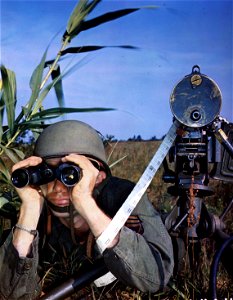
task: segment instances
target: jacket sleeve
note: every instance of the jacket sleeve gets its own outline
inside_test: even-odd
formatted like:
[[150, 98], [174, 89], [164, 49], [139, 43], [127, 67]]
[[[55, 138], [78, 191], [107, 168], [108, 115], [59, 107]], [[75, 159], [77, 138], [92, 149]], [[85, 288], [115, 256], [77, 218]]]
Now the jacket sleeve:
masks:
[[132, 215], [138, 215], [138, 216], [142, 222], [143, 229], [144, 231], [142, 235], [124, 226], [121, 230], [119, 242], [115, 247], [105, 250], [103, 254], [105, 262], [108, 268], [118, 279], [131, 286], [133, 286], [144, 292], [154, 292], [166, 286], [172, 274], [174, 265], [173, 258], [173, 251], [171, 239], [158, 213], [148, 199], [145, 194], [135, 209]]
[[37, 271], [38, 261], [38, 233], [32, 244], [32, 248], [30, 257], [19, 257], [18, 253], [12, 243], [12, 236], [13, 234], [12, 231], [0, 249], [0, 299], [7, 299], [16, 300], [25, 299], [35, 299], [40, 293], [40, 286], [38, 283]]

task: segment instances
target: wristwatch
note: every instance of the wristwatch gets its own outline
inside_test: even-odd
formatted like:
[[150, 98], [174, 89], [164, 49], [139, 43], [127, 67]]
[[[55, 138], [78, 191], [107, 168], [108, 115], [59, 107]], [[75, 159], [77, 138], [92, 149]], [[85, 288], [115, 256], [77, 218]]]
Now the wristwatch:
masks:
[[19, 224], [16, 224], [15, 227], [16, 228], [27, 232], [35, 236], [37, 235], [37, 230], [31, 230], [26, 228]]

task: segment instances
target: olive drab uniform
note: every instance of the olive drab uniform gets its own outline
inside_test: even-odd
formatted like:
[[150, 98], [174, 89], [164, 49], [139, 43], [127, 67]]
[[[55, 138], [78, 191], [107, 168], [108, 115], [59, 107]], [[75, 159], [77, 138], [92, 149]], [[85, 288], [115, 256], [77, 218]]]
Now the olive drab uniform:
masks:
[[[38, 232], [32, 244], [31, 252], [28, 257], [19, 257], [17, 252], [12, 243], [13, 229], [0, 249], [0, 299], [16, 300], [23, 299], [35, 299], [40, 295], [42, 288], [42, 284], [45, 291], [54, 286], [59, 284], [59, 280], [52, 281], [48, 274], [48, 268], [53, 267], [54, 274], [64, 282], [64, 277], [69, 276], [76, 272], [79, 265], [87, 259], [88, 255], [94, 260], [100, 256], [96, 246], [94, 239], [89, 239], [88, 236], [74, 240], [71, 230], [60, 223], [56, 217], [47, 215], [47, 209], [45, 209], [45, 214], [42, 214], [38, 227]], [[107, 267], [115, 277], [126, 285], [135, 287], [142, 291], [146, 291], [154, 292], [164, 287], [167, 283], [173, 272], [173, 251], [170, 237], [165, 228], [158, 213], [147, 198], [145, 194], [120, 232], [120, 238], [118, 244], [112, 248], [106, 249], [103, 254], [104, 261]], [[102, 210], [111, 217], [114, 216], [135, 185], [129, 181], [110, 176], [99, 188], [95, 190], [95, 198], [97, 203]], [[61, 261], [64, 256], [67, 258], [65, 271]]]

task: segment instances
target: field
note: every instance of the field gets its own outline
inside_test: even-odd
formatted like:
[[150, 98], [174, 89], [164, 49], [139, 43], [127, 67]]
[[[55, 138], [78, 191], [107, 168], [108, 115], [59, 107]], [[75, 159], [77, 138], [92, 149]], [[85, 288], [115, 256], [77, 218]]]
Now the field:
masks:
[[[204, 238], [202, 242], [201, 257], [200, 265], [198, 267], [198, 272], [193, 276], [188, 268], [185, 268], [182, 276], [177, 277], [170, 283], [169, 288], [165, 291], [151, 295], [145, 294], [131, 288], [126, 288], [120, 285], [108, 287], [100, 291], [91, 286], [84, 291], [85, 296], [80, 299], [97, 300], [113, 299], [124, 300], [132, 300], [169, 299], [173, 300], [180, 299], [194, 300], [207, 299], [208, 291], [208, 284], [210, 267], [213, 257], [214, 245], [214, 241], [208, 238]], [[111, 167], [112, 175], [132, 180], [136, 183], [144, 171], [149, 162], [160, 145], [160, 141], [130, 141], [124, 142], [109, 143], [106, 147], [107, 155], [110, 165], [117, 163]], [[161, 166], [152, 181], [147, 191], [150, 199], [157, 210], [163, 212], [169, 212], [176, 203], [176, 198], [170, 195], [166, 190], [171, 184], [164, 183], [162, 179], [163, 171], [163, 167]], [[215, 180], [211, 180], [210, 185], [216, 192], [213, 196], [206, 198], [204, 201], [210, 212], [217, 215], [221, 214], [225, 206], [233, 196], [233, 188], [231, 183], [221, 182]], [[233, 281], [220, 264], [217, 287], [221, 299], [230, 299], [233, 295]], [[233, 231], [232, 219], [233, 215], [232, 210], [228, 214], [225, 220], [226, 225], [229, 232]], [[68, 299], [77, 299], [77, 295]]]
[[[110, 165], [118, 161], [118, 163], [111, 168], [113, 175], [131, 180], [136, 183], [139, 179], [161, 143], [160, 141], [129, 141], [127, 142], [118, 142], [109, 144], [106, 148], [108, 160]], [[161, 166], [152, 181], [148, 191], [150, 199], [157, 209], [170, 209], [174, 204], [174, 200], [171, 195], [167, 192], [167, 188], [172, 184], [167, 184], [162, 180], [163, 170], [163, 166]], [[233, 187], [231, 183], [224, 182], [211, 179], [209, 185], [215, 191], [214, 195], [206, 199], [207, 203], [213, 211], [215, 213], [220, 214], [223, 207], [233, 196]], [[171, 168], [174, 168], [173, 164], [169, 164]]]
[[[136, 183], [139, 179], [158, 148], [160, 143], [159, 141], [142, 141], [138, 142], [134, 141], [127, 142], [119, 142], [115, 144], [111, 144], [106, 147], [108, 160], [109, 164], [114, 164], [114, 162], [119, 162], [115, 165], [111, 169], [113, 175], [122, 178], [128, 179]], [[151, 201], [155, 204], [158, 205], [165, 202], [165, 198], [167, 198], [166, 186], [162, 182], [162, 168], [160, 168], [156, 175], [153, 179], [148, 192], [149, 192]]]
[[[120, 142], [110, 144], [107, 148], [107, 152], [109, 156], [109, 164], [114, 163], [124, 157], [119, 163], [112, 167], [112, 174], [124, 178], [137, 182], [156, 151], [160, 145], [160, 141], [143, 141], [137, 142], [133, 141], [131, 142]], [[197, 295], [204, 296], [208, 294], [208, 290], [210, 265], [212, 261], [214, 248], [215, 244], [213, 240], [206, 238], [202, 240], [202, 258], [198, 270], [198, 274], [193, 278], [188, 268], [183, 275], [176, 283], [177, 292], [168, 292], [163, 294], [151, 296], [144, 296], [144, 298], [134, 298], [138, 299], [196, 299]], [[176, 199], [167, 192], [167, 188], [172, 184], [165, 184], [162, 179], [163, 171], [163, 166], [161, 166], [152, 181], [147, 191], [151, 201], [158, 211], [169, 212], [176, 202]], [[214, 196], [204, 198], [204, 202], [210, 212], [218, 216], [221, 214], [225, 206], [233, 197], [233, 184], [211, 179], [209, 185], [215, 192]], [[225, 271], [221, 264], [218, 279], [218, 292], [223, 297], [233, 296], [233, 281]], [[232, 216], [233, 218], [233, 209], [231, 209], [224, 221], [229, 232], [233, 232]], [[133, 298], [121, 298], [124, 299], [135, 299]], [[170, 165], [171, 168], [175, 166]]]

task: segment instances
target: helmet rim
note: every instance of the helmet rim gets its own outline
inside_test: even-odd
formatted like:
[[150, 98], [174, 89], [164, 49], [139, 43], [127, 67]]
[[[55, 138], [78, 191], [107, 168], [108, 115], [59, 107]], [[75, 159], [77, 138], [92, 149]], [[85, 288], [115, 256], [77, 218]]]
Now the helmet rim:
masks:
[[87, 156], [88, 157], [93, 158], [101, 162], [104, 166], [106, 170], [106, 173], [110, 174], [110, 170], [107, 162], [106, 155], [103, 142], [98, 132], [94, 128], [87, 124], [83, 122], [76, 120], [64, 120], [52, 124], [46, 127], [42, 132], [36, 141], [34, 151], [34, 155], [38, 156], [44, 159], [59, 157], [62, 157], [74, 153]]

